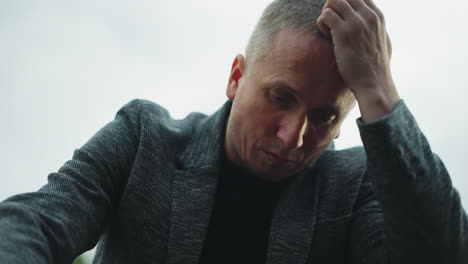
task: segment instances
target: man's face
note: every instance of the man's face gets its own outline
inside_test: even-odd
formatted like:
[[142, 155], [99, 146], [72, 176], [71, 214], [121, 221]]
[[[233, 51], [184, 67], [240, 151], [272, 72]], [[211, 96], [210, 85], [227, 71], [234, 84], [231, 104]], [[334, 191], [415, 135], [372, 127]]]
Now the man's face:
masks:
[[349, 109], [349, 105], [344, 98], [344, 85], [337, 69], [331, 43], [310, 32], [281, 31], [277, 35], [268, 54], [254, 65], [249, 65], [249, 73], [243, 72], [245, 67], [243, 56], [238, 56], [233, 67], [227, 90], [227, 94], [233, 103], [226, 130], [226, 151], [228, 158], [237, 164], [250, 170], [262, 178], [275, 181], [284, 179], [304, 169], [319, 156], [339, 133], [340, 126]]

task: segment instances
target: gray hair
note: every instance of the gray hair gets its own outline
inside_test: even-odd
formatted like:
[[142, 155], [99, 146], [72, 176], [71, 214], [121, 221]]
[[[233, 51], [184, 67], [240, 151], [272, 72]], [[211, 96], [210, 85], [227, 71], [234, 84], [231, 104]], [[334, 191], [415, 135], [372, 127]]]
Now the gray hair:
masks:
[[326, 0], [275, 0], [266, 7], [251, 36], [245, 51], [246, 59], [246, 72], [249, 72], [249, 68], [266, 55], [276, 34], [282, 30], [287, 30], [310, 31], [318, 32], [316, 22], [321, 13], [321, 12]]

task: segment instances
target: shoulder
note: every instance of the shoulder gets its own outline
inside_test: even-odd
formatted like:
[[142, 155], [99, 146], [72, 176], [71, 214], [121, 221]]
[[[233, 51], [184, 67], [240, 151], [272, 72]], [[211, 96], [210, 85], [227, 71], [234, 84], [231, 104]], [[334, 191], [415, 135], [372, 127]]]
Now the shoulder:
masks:
[[207, 118], [207, 115], [200, 113], [190, 113], [187, 117], [178, 120], [171, 117], [171, 116], [167, 109], [155, 102], [143, 99], [134, 99], [122, 107], [116, 115], [127, 115], [131, 118], [138, 121], [143, 128], [152, 129], [173, 129], [176, 131], [186, 129], [190, 129], [195, 124]]
[[155, 154], [159, 152], [163, 153], [167, 155], [183, 150], [189, 143], [195, 132], [208, 117], [207, 115], [200, 113], [191, 113], [182, 119], [174, 119], [166, 108], [152, 101], [141, 99], [134, 99], [122, 107], [117, 114], [117, 118], [121, 117], [127, 120], [132, 128], [136, 133], [140, 143], [140, 147], [150, 151]]
[[327, 171], [342, 175], [349, 174], [364, 174], [366, 167], [366, 156], [365, 151], [363, 147], [355, 147], [341, 150], [328, 150], [324, 152], [317, 162], [321, 169]]
[[344, 195], [350, 197], [357, 195], [367, 168], [366, 155], [363, 147], [354, 147], [349, 149], [339, 150], [332, 150], [324, 152], [317, 162], [317, 168], [320, 175], [320, 185], [322, 189], [327, 190], [326, 192], [334, 196], [337, 191], [340, 195]]
[[118, 114], [124, 114], [129, 115], [133, 117], [140, 118], [149, 116], [153, 116], [167, 119], [171, 117], [168, 112], [165, 108], [158, 104], [154, 102], [148, 100], [140, 99], [134, 99], [126, 104], [119, 110]]

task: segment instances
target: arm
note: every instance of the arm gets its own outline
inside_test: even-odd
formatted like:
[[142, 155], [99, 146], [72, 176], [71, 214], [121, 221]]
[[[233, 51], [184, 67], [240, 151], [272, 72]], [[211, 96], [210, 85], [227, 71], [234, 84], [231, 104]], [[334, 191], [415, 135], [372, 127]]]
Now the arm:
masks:
[[67, 162], [55, 173], [51, 173], [48, 178], [48, 183], [36, 192], [16, 195], [0, 203], [0, 263], [71, 263], [76, 256], [94, 247], [104, 229], [110, 215], [117, 206], [120, 194], [125, 185], [129, 173], [137, 150], [139, 130], [137, 101], [133, 101], [121, 109], [114, 120], [104, 127], [81, 148], [75, 151], [72, 160]]
[[459, 195], [453, 186], [447, 171], [438, 157], [432, 152], [426, 139], [419, 129], [416, 122], [404, 103], [400, 101], [392, 113], [375, 122], [366, 124], [359, 120], [358, 122], [367, 157], [368, 177], [363, 183], [356, 205], [350, 241], [351, 255], [354, 263], [462, 263], [468, 258], [468, 218], [461, 204]]
[[351, 234], [351, 255], [356, 263], [462, 263], [468, 256], [468, 220], [457, 193], [444, 166], [437, 156], [433, 154], [426, 139], [419, 129], [414, 119], [400, 98], [393, 82], [390, 69], [391, 43], [385, 28], [385, 21], [382, 13], [371, 0], [328, 0], [316, 24], [321, 32], [332, 39], [338, 68], [347, 88], [352, 91], [358, 103], [362, 118], [358, 122], [367, 157], [368, 180], [363, 183], [355, 208]]

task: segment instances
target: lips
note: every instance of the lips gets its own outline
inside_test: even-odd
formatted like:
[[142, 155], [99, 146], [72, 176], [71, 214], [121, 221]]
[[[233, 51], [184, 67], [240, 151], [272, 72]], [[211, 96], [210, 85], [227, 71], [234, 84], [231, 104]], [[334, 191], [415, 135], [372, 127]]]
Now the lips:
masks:
[[297, 162], [293, 160], [292, 160], [285, 156], [282, 156], [272, 152], [266, 151], [264, 151], [270, 160], [274, 163], [278, 164], [282, 164], [291, 166], [295, 164]]

